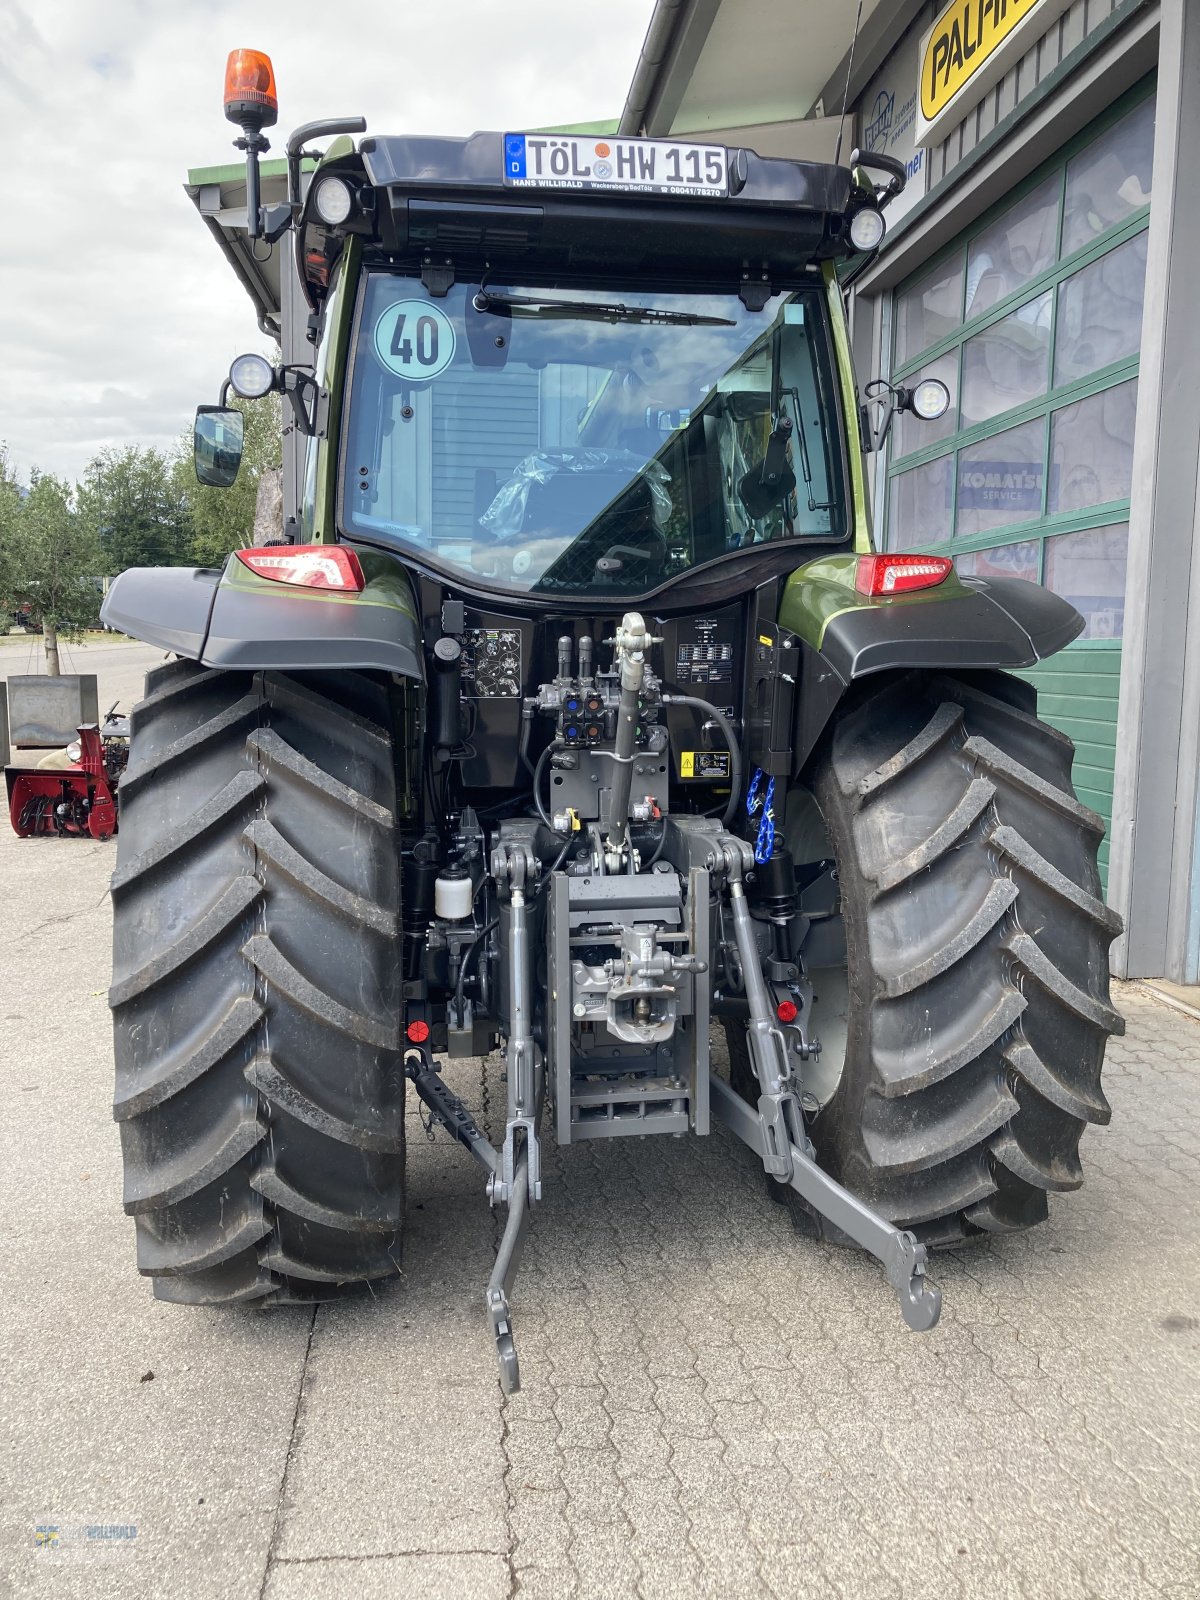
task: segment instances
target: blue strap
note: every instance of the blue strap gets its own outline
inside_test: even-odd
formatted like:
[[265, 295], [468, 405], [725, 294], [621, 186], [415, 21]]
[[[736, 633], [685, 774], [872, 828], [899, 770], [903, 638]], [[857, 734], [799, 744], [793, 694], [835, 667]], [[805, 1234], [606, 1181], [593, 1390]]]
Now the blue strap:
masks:
[[775, 780], [772, 776], [768, 783], [763, 801], [763, 814], [760, 822], [755, 849], [755, 861], [763, 864], [773, 856], [775, 833], [775, 821], [773, 804], [775, 788]]

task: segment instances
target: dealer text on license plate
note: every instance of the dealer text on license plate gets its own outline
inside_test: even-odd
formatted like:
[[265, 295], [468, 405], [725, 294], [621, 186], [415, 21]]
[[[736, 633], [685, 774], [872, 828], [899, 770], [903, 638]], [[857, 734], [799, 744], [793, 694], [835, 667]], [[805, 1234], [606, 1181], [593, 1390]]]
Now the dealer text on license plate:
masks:
[[614, 136], [579, 136], [525, 133], [504, 135], [504, 181], [518, 187], [616, 190], [657, 194], [726, 196], [728, 192], [727, 153], [722, 147], [656, 140], [618, 138]]

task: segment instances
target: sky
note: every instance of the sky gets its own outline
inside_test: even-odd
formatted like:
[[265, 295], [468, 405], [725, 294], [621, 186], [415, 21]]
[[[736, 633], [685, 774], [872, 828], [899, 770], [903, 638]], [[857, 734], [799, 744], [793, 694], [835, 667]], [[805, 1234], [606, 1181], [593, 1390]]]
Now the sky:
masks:
[[321, 0], [0, 0], [0, 189], [6, 236], [0, 258], [0, 439], [22, 479], [35, 467], [77, 480], [105, 446], [171, 446], [189, 426], [196, 403], [214, 403], [231, 358], [245, 349], [270, 349], [256, 326], [253, 308], [182, 189], [188, 168], [240, 160], [230, 143], [239, 131], [222, 116], [225, 57], [235, 46], [265, 50], [273, 59], [280, 102], [270, 156], [281, 155], [290, 128], [320, 117], [365, 114], [370, 132], [449, 134], [595, 120], [620, 115], [652, 8], [652, 0]]

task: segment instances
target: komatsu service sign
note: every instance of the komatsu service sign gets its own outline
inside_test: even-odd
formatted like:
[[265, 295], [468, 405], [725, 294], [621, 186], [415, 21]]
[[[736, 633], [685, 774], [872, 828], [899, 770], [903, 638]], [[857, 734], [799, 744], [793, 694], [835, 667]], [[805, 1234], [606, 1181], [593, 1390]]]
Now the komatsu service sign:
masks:
[[1067, 8], [1071, 0], [955, 0], [941, 12], [920, 43], [919, 70], [917, 143], [927, 146], [944, 137]]

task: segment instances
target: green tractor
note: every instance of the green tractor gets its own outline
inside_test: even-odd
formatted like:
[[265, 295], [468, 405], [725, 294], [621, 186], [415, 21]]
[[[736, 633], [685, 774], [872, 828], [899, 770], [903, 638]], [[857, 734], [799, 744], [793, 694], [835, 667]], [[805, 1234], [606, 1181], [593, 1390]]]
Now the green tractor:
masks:
[[[362, 120], [310, 124], [290, 138], [288, 203], [260, 206], [257, 161], [276, 108], [267, 58], [234, 53], [226, 112], [243, 126], [251, 238], [283, 241], [303, 291], [308, 364], [239, 358], [228, 380], [241, 395], [283, 391], [306, 485], [290, 539], [237, 552], [222, 570], [131, 570], [112, 585], [104, 620], [171, 653], [134, 712], [113, 888], [116, 1103], [139, 1267], [162, 1299], [193, 1304], [312, 1302], [400, 1271], [407, 1092], [475, 1159], [506, 1222], [484, 1303], [506, 1390], [519, 1386], [510, 1299], [522, 1238], [543, 1190], [542, 1143], [709, 1133], [715, 1116], [752, 1149], [801, 1232], [864, 1248], [880, 1261], [911, 1328], [935, 1324], [941, 1296], [926, 1278], [927, 1248], [1043, 1221], [1049, 1195], [1081, 1184], [1080, 1134], [1110, 1114], [1099, 1083], [1105, 1041], [1123, 1025], [1110, 1004], [1108, 947], [1120, 924], [1103, 902], [1096, 860], [1103, 824], [1073, 794], [1071, 741], [1037, 718], [1035, 690], [1016, 675], [1075, 639], [1083, 620], [1063, 599], [1024, 581], [959, 577], [943, 556], [873, 551], [863, 477], [863, 433], [946, 407], [944, 388], [870, 386], [879, 408], [861, 404], [851, 366], [838, 268], [876, 249], [903, 170], [855, 153], [847, 169], [691, 143], [547, 134], [361, 138]], [[493, 1144], [443, 1078], [440, 1062], [498, 1050], [506, 1068], [504, 1137]], [[229, 483], [238, 469], [241, 417], [223, 405], [197, 413], [197, 468], [203, 481]], [[713, 1071], [713, 1028], [727, 1037], [729, 1074]], [[305, 186], [306, 144], [334, 138]]]

